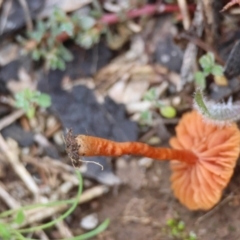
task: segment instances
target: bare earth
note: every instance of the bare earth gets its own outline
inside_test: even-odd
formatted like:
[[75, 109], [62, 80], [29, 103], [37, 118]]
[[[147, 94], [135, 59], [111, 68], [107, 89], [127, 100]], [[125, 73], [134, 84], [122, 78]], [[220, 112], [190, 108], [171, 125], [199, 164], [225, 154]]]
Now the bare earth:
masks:
[[[207, 213], [202, 211], [192, 212], [187, 209], [178, 202], [174, 197], [170, 189], [170, 184], [169, 180], [170, 172], [169, 166], [167, 162], [162, 163], [154, 162], [151, 168], [144, 174], [131, 174], [137, 166], [130, 163], [125, 178], [132, 177], [136, 180], [142, 181], [139, 189], [133, 189], [130, 182], [118, 189], [114, 189], [109, 193], [91, 205], [97, 207], [96, 212], [98, 212], [101, 222], [106, 218], [110, 218], [111, 222], [107, 231], [100, 235], [95, 239], [114, 240], [126, 240], [124, 239], [143, 240], [149, 239], [156, 240], [182, 239], [180, 238], [175, 238], [167, 231], [166, 223], [167, 219], [177, 218], [185, 222], [186, 227], [185, 232], [193, 231], [197, 236], [197, 240], [212, 240], [216, 239], [223, 240], [235, 240], [240, 239], [240, 218], [239, 195], [236, 191], [236, 187], [240, 185], [240, 178], [239, 174], [240, 166], [237, 166], [235, 173], [231, 182], [225, 192], [221, 203], [213, 210]], [[85, 213], [90, 211], [89, 207]], [[140, 175], [145, 175], [143, 179]]]

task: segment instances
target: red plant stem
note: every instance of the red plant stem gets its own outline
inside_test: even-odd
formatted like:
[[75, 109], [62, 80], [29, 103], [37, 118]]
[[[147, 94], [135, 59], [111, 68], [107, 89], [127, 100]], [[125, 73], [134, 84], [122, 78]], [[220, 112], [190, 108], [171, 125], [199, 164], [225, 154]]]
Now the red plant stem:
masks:
[[83, 135], [78, 135], [76, 138], [77, 144], [79, 145], [78, 154], [81, 156], [111, 156], [113, 157], [125, 155], [139, 155], [151, 158], [157, 160], [176, 160], [188, 163], [189, 164], [193, 164], [198, 160], [197, 156], [193, 152], [186, 150], [179, 150], [167, 148], [152, 147], [146, 144], [138, 142], [116, 142], [101, 138]]
[[[125, 19], [131, 19], [136, 18], [141, 16], [145, 16], [152, 15], [158, 13], [166, 13], [177, 12], [180, 10], [177, 4], [167, 4], [169, 5], [161, 4], [154, 4], [156, 5], [150, 4], [148, 4], [143, 7], [138, 9], [134, 9], [129, 11], [125, 14]], [[105, 14], [100, 20], [101, 23], [108, 24], [108, 25], [117, 23], [121, 21], [122, 19], [120, 14]], [[188, 7], [190, 11], [194, 11], [195, 10], [195, 6], [193, 5], [189, 5], [189, 7]]]
[[[143, 7], [138, 9], [135, 9], [131, 10], [124, 14], [125, 13], [119, 14], [107, 14], [103, 15], [103, 17], [99, 19], [99, 23], [102, 24], [106, 24], [108, 25], [115, 24], [124, 20], [131, 19], [143, 16], [148, 16], [153, 15], [159, 13], [164, 13], [179, 12], [180, 9], [179, 9], [178, 5], [174, 4], [148, 4]], [[64, 32], [57, 36], [57, 40], [61, 42], [62, 42], [68, 39], [70, 37]], [[189, 5], [188, 8], [191, 12], [195, 10], [195, 5]]]

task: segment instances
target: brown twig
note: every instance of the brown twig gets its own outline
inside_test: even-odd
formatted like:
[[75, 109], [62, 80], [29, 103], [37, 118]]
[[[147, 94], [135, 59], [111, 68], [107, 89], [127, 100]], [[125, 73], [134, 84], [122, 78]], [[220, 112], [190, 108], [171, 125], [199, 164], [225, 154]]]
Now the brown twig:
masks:
[[5, 203], [9, 208], [13, 209], [20, 208], [20, 206], [19, 202], [12, 197], [6, 190], [3, 184], [0, 181], [0, 197]]
[[205, 214], [200, 217], [196, 220], [195, 225], [199, 225], [198, 224], [214, 214], [223, 206], [234, 198], [234, 194], [232, 193], [230, 194], [224, 199], [215, 207], [211, 210], [209, 211]]
[[188, 40], [196, 45], [207, 52], [210, 51], [214, 54], [215, 58], [220, 64], [224, 65], [225, 63], [221, 57], [217, 52], [217, 51], [205, 43], [199, 38], [193, 37], [185, 33], [183, 33], [182, 32], [181, 37]]
[[239, 4], [240, 6], [240, 0], [231, 0], [228, 4], [227, 3], [221, 11], [222, 12], [226, 11], [227, 10], [231, 7], [237, 4]]
[[56, 123], [56, 125], [55, 125], [51, 128], [47, 129], [44, 135], [47, 137], [45, 138], [50, 138], [51, 137], [60, 129], [62, 125], [60, 123]]
[[0, 133], [0, 148], [9, 161], [12, 167], [16, 173], [22, 180], [35, 197], [39, 197], [39, 189], [37, 185], [29, 173], [23, 165], [19, 160], [18, 154], [14, 151], [13, 147], [10, 147], [6, 141], [4, 139]]
[[14, 0], [9, 0], [11, 1], [6, 1], [4, 5], [3, 6], [3, 11], [2, 9], [3, 14], [1, 16], [1, 23], [3, 24], [0, 24], [0, 36], [3, 33], [7, 22], [8, 17], [10, 13], [12, 6], [12, 1]]
[[24, 115], [25, 112], [22, 110], [18, 110], [14, 112], [13, 112], [9, 115], [5, 117], [0, 120], [0, 130], [1, 130], [6, 127], [13, 123], [14, 122], [19, 118]]
[[185, 30], [189, 30], [191, 22], [190, 23], [190, 18], [188, 6], [186, 2], [186, 0], [178, 0], [178, 3], [180, 10], [183, 20], [183, 25]]
[[[103, 16], [100, 20], [101, 23], [107, 24], [109, 25], [117, 23], [122, 21], [123, 20], [136, 18], [142, 16], [148, 16], [156, 14], [166, 13], [177, 12], [180, 10], [178, 5], [174, 4], [147, 4], [143, 7], [138, 9], [131, 10], [121, 16], [120, 14], [107, 14]], [[195, 6], [193, 5], [189, 5], [188, 8], [188, 10], [193, 11], [195, 10]]]
[[58, 230], [62, 238], [72, 238], [73, 236], [72, 232], [70, 230], [67, 225], [66, 225], [64, 221], [61, 221], [56, 223], [56, 227]]
[[21, 5], [23, 10], [26, 23], [28, 31], [32, 31], [33, 29], [33, 25], [30, 12], [28, 5], [26, 1], [27, 0], [19, 0], [20, 5]]
[[[25, 213], [27, 217], [24, 223], [14, 227], [19, 228], [24, 227], [24, 226], [33, 224], [33, 223], [42, 221], [58, 213], [63, 211], [68, 208], [68, 205], [58, 205], [60, 206], [50, 207], [45, 207], [37, 209], [34, 210], [36, 211], [31, 211], [32, 214], [30, 216], [27, 212]], [[99, 186], [97, 186], [85, 191], [81, 196], [79, 203], [80, 204], [85, 203], [95, 198], [99, 197], [108, 192], [109, 188], [105, 186], [101, 185]]]

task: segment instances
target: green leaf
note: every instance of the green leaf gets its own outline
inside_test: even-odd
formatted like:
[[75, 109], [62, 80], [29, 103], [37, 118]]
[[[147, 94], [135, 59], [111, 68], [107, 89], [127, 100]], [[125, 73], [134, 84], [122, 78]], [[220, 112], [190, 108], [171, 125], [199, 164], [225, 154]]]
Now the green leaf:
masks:
[[74, 32], [74, 27], [73, 23], [69, 21], [70, 22], [66, 22], [60, 25], [60, 31], [65, 32], [70, 36], [72, 37]]
[[215, 57], [213, 53], [212, 52], [208, 52], [207, 55], [213, 65], [215, 62]]
[[174, 118], [176, 116], [176, 112], [175, 108], [174, 108], [171, 106], [163, 106], [165, 107], [161, 107], [160, 110], [161, 115], [166, 118]]
[[167, 225], [170, 227], [172, 227], [176, 225], [176, 221], [173, 219], [168, 219], [167, 221]]
[[46, 107], [49, 107], [51, 104], [51, 98], [48, 94], [44, 94], [42, 93], [37, 97], [36, 102], [40, 107], [48, 108]]
[[93, 18], [89, 16], [84, 16], [79, 19], [79, 24], [82, 29], [82, 30], [86, 31], [90, 29], [96, 24], [96, 20]]
[[59, 49], [59, 54], [63, 60], [67, 61], [68, 62], [73, 60], [73, 56], [71, 52], [66, 48], [62, 45], [60, 45], [58, 51]]
[[30, 107], [27, 111], [26, 114], [29, 119], [32, 119], [35, 115], [35, 108], [34, 107]]
[[6, 224], [0, 223], [0, 236], [4, 238], [2, 239], [11, 239], [11, 234]]
[[179, 221], [178, 225], [177, 226], [178, 230], [183, 231], [185, 228], [185, 223], [183, 221]]
[[67, 16], [63, 9], [56, 7], [54, 10], [53, 14], [50, 20], [53, 22], [61, 22], [65, 20], [66, 20]]
[[38, 61], [41, 57], [41, 51], [37, 49], [34, 49], [32, 53], [32, 58], [33, 60]]
[[77, 44], [78, 44], [82, 47], [86, 49], [88, 49], [92, 47], [93, 43], [92, 37], [86, 32], [87, 33], [82, 33], [78, 34], [78, 36], [76, 40]]
[[152, 123], [152, 113], [151, 112], [147, 110], [147, 111], [142, 112], [140, 118], [140, 123], [145, 124], [151, 125]]
[[199, 59], [199, 62], [201, 66], [204, 70], [208, 68], [212, 68], [212, 67], [214, 64], [214, 55], [211, 53], [209, 53], [203, 56]]
[[37, 21], [36, 28], [36, 30], [31, 32], [28, 32], [28, 36], [38, 42], [38, 43], [41, 42], [41, 41], [45, 34], [47, 30], [46, 24], [42, 21]]
[[156, 89], [154, 88], [149, 89], [145, 94], [144, 93], [143, 99], [149, 101], [157, 100], [157, 96]]
[[190, 231], [189, 236], [189, 240], [196, 240], [197, 238], [196, 234], [194, 232]]
[[171, 234], [176, 237], [180, 236], [179, 235], [179, 232], [177, 228], [175, 227], [174, 226], [171, 230]]
[[65, 70], [66, 66], [66, 65], [63, 59], [59, 58], [56, 63], [56, 65], [57, 69], [61, 70]]
[[37, 93], [27, 88], [23, 90], [23, 94], [25, 99], [27, 100], [31, 100], [34, 96], [34, 95]]
[[223, 76], [223, 67], [219, 65], [214, 65], [211, 71], [212, 74], [216, 76]]
[[20, 225], [21, 224], [24, 222], [25, 218], [24, 212], [21, 210], [20, 209], [17, 213], [16, 218], [15, 217], [14, 222]]
[[198, 71], [197, 73], [196, 71], [194, 78], [195, 76], [195, 81], [196, 85], [200, 87], [201, 89], [205, 89], [206, 87], [206, 81], [205, 76], [203, 72]]

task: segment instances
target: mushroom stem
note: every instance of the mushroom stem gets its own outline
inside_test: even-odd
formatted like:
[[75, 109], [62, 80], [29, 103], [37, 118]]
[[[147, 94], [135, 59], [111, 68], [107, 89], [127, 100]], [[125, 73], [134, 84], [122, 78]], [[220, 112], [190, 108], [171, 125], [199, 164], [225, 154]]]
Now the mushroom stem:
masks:
[[187, 150], [179, 150], [167, 148], [152, 147], [146, 144], [138, 142], [116, 142], [101, 138], [83, 135], [78, 135], [75, 139], [79, 147], [78, 152], [79, 156], [111, 156], [113, 157], [125, 155], [139, 155], [155, 159], [156, 160], [176, 160], [190, 164], [194, 164], [198, 159], [196, 155], [192, 152]]

